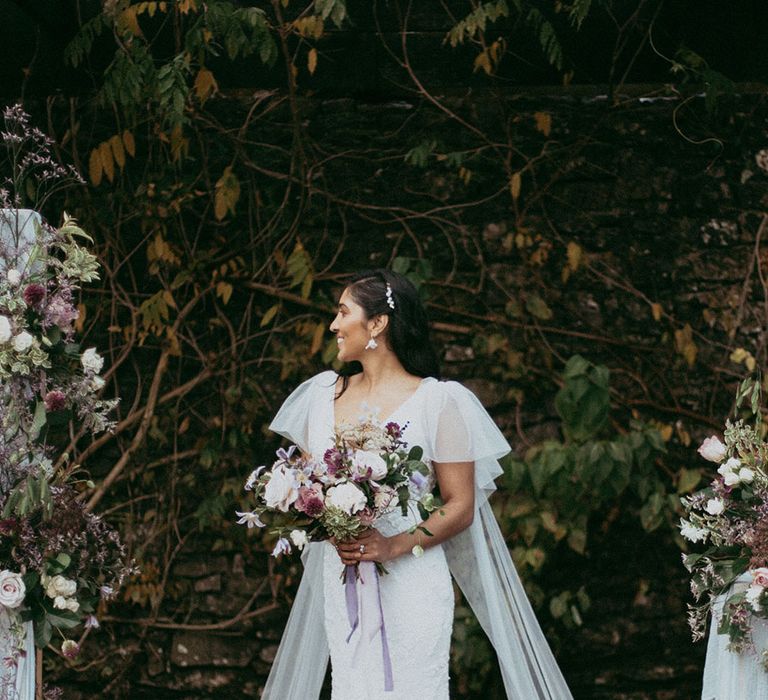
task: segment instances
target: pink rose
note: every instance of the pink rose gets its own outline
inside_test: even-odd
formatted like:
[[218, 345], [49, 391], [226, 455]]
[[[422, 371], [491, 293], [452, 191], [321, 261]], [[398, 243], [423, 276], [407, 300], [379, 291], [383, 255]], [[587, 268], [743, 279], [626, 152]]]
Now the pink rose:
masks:
[[322, 490], [322, 485], [318, 483], [314, 483], [311, 487], [300, 487], [298, 497], [294, 505], [297, 510], [306, 514], [310, 517], [314, 518], [318, 517], [325, 508]]
[[753, 585], [757, 585], [764, 588], [768, 587], [768, 567], [762, 567], [752, 570], [753, 581]]

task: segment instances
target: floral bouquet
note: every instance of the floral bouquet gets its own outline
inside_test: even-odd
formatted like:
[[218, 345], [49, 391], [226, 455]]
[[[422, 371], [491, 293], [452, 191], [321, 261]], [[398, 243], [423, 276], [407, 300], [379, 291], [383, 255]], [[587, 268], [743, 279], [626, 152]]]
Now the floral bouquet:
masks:
[[[716, 437], [708, 437], [697, 450], [702, 457], [718, 465], [716, 478], [705, 488], [682, 499], [687, 518], [681, 519], [681, 536], [694, 543], [707, 543], [705, 552], [683, 555], [683, 562], [692, 575], [691, 586], [697, 605], [689, 606], [689, 621], [695, 641], [704, 637], [708, 618], [717, 598], [723, 603], [721, 613], [719, 603], [715, 611], [718, 621], [717, 633], [729, 635], [728, 649], [736, 653], [753, 650], [751, 627], [753, 618], [768, 619], [768, 445], [762, 440], [759, 416], [760, 381], [747, 379], [743, 382], [737, 396], [737, 407], [745, 397], [751, 394], [752, 411], [759, 419], [754, 427], [741, 420], [726, 423], [723, 443]], [[764, 666], [768, 669], [768, 649], [758, 650]]]
[[[254, 527], [265, 527], [269, 519], [278, 538], [272, 556], [291, 552], [294, 546], [300, 550], [310, 541], [322, 541], [332, 537], [339, 541], [352, 541], [380, 517], [399, 507], [404, 517], [408, 515], [409, 509], [416, 508], [423, 520], [440, 506], [439, 499], [432, 493], [433, 483], [429, 467], [422, 459], [422, 447], [414, 446], [408, 450], [402, 438], [403, 428], [393, 421], [382, 426], [373, 417], [367, 417], [358, 424], [340, 426], [334, 437], [334, 447], [326, 451], [321, 462], [297, 451], [295, 446], [277, 451], [277, 459], [269, 471], [262, 465], [248, 477], [245, 489], [253, 492], [258, 505], [250, 512], [238, 512], [239, 523]], [[418, 529], [431, 536], [428, 530], [417, 521], [411, 531]], [[418, 544], [412, 552], [418, 557], [424, 552]]]
[[53, 160], [50, 140], [28, 124], [29, 117], [17, 105], [4, 110], [5, 131], [0, 131], [0, 145], [5, 146], [12, 172], [0, 194], [0, 615], [6, 623], [0, 636], [7, 642], [6, 629], [12, 633], [10, 654], [4, 659], [4, 668], [14, 667], [24, 650], [24, 622], [33, 622], [37, 647], [48, 646], [55, 630], [65, 638], [60, 650], [69, 657], [77, 654], [78, 643], [65, 637], [64, 630], [97, 626], [96, 612], [99, 601], [112, 596], [130, 570], [118, 533], [97, 516], [88, 512], [79, 494], [88, 483], [66, 453], [57, 450], [57, 443], [71, 440], [77, 423], [83, 433], [94, 434], [113, 427], [109, 414], [118, 401], [99, 398], [105, 382], [101, 375], [104, 361], [94, 348], [83, 349], [76, 343], [77, 293], [82, 284], [98, 279], [98, 260], [79, 242], [91, 240], [66, 213], [61, 228], [50, 227], [35, 210], [21, 209], [21, 193], [35, 193], [37, 205], [55, 191], [62, 179], [77, 180], [76, 174]]

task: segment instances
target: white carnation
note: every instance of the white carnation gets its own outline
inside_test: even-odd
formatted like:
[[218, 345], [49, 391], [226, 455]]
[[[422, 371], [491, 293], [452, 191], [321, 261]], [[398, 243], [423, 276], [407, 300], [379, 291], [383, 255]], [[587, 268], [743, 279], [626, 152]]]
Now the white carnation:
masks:
[[707, 501], [705, 508], [706, 512], [712, 515], [719, 515], [724, 511], [725, 507], [723, 500], [719, 498], [712, 498]]
[[730, 486], [734, 486], [740, 483], [740, 478], [739, 474], [734, 472], [728, 471], [724, 477], [724, 481], [725, 485]]
[[81, 363], [85, 372], [91, 372], [98, 375], [101, 371], [105, 360], [99, 355], [95, 348], [89, 348], [84, 351], [81, 357]]
[[366, 499], [364, 493], [356, 486], [349, 482], [345, 482], [328, 489], [325, 500], [326, 505], [336, 507], [349, 514], [354, 514], [365, 508], [366, 504]]
[[295, 529], [290, 532], [290, 538], [293, 544], [301, 551], [308, 544], [309, 540], [305, 530]]
[[741, 481], [745, 483], [751, 483], [754, 478], [754, 472], [751, 468], [744, 467], [739, 470], [738, 474]]
[[9, 320], [6, 316], [0, 315], [0, 343], [7, 343], [10, 339], [12, 335], [11, 325]]
[[723, 476], [726, 476], [730, 472], [737, 472], [741, 466], [741, 461], [737, 458], [731, 457], [716, 470]]
[[33, 343], [34, 338], [28, 331], [22, 331], [13, 338], [12, 346], [15, 350], [20, 353], [24, 352], [30, 348]]
[[21, 275], [19, 271], [13, 268], [8, 270], [6, 277], [9, 285], [13, 287], [17, 287], [21, 281]]
[[680, 524], [680, 530], [682, 537], [692, 542], [697, 542], [704, 541], [707, 537], [707, 530], [695, 526], [685, 519], [681, 519]]

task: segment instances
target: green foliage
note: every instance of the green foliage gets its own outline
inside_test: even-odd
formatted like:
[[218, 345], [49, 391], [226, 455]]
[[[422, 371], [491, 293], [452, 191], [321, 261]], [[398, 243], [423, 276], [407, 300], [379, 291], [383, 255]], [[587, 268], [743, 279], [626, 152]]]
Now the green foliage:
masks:
[[606, 425], [610, 406], [609, 397], [609, 373], [607, 368], [593, 366], [585, 359], [577, 355], [571, 358], [566, 365], [563, 373], [564, 385], [555, 397], [555, 406], [563, 422], [563, 429], [567, 439], [582, 443], [597, 435]]
[[[509, 8], [505, 0], [498, 0], [494, 2], [481, 3], [453, 27], [447, 34], [445, 39], [453, 48], [467, 40], [472, 40], [485, 31], [488, 23], [494, 22], [501, 17], [509, 17]], [[520, 11], [520, 0], [514, 0], [516, 7]]]

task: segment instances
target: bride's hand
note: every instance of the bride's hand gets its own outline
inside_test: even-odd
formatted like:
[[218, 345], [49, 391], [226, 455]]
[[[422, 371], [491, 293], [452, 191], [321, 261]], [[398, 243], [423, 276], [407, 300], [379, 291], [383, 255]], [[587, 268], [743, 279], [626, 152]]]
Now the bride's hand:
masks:
[[353, 565], [363, 561], [371, 561], [384, 562], [395, 558], [394, 549], [392, 539], [383, 535], [375, 529], [370, 529], [361, 534], [357, 539], [346, 543], [336, 543], [336, 547], [342, 562], [346, 565]]

